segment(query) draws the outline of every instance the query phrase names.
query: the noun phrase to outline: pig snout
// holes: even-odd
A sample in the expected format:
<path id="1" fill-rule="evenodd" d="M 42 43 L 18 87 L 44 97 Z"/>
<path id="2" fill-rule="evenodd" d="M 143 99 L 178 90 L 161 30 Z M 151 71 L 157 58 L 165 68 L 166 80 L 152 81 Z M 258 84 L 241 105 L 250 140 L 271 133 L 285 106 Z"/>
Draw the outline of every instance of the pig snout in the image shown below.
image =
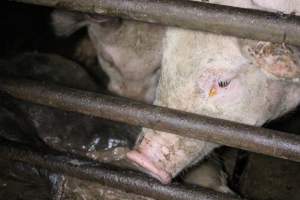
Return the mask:
<path id="1" fill-rule="evenodd" d="M 163 169 L 160 168 L 155 165 L 148 157 L 138 150 L 135 150 L 128 153 L 127 152 L 127 157 L 137 165 L 138 166 L 143 168 L 141 170 L 160 181 L 161 183 L 166 184 L 170 183 L 172 178 L 170 174 Z"/>
<path id="2" fill-rule="evenodd" d="M 170 150 L 169 152 L 170 146 L 166 145 L 162 138 L 153 138 L 154 134 L 148 135 L 150 134 L 146 134 L 146 136 L 144 135 L 141 140 L 141 138 L 139 139 L 140 143 L 135 150 L 131 151 L 127 153 L 127 158 L 130 160 L 139 167 L 142 168 L 141 170 L 155 178 L 159 180 L 161 183 L 166 184 L 170 183 L 172 178 L 172 175 L 163 168 L 163 163 L 161 163 L 162 160 L 166 160 L 171 157 L 170 156 Z"/>
<path id="3" fill-rule="evenodd" d="M 143 131 L 143 137 L 139 139 L 140 143 L 136 145 L 135 149 L 127 153 L 127 158 L 139 167 L 142 168 L 141 170 L 155 178 L 159 180 L 161 183 L 166 184 L 170 183 L 173 177 L 175 177 L 181 170 L 185 168 L 187 164 L 191 164 L 196 161 L 197 161 L 210 151 L 218 145 L 207 143 L 202 142 L 204 141 L 190 139 L 168 133 L 151 130 L 144 128 Z"/>

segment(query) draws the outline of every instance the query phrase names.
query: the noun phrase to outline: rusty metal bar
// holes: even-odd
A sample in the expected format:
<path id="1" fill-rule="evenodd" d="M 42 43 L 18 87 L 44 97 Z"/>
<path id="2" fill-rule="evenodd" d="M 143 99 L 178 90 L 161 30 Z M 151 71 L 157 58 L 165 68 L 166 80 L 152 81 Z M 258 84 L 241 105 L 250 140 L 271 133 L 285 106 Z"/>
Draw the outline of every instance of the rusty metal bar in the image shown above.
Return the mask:
<path id="1" fill-rule="evenodd" d="M 164 25 L 176 26 L 184 28 L 198 30 L 250 39 L 261 40 L 275 42 L 284 42 L 296 45 L 300 45 L 300 17 L 291 15 L 286 15 L 247 9 L 228 7 L 230 6 L 215 5 L 206 3 L 178 0 L 10 0 L 14 1 L 33 4 L 73 10 L 91 13 L 96 13 L 104 15 L 114 16 L 146 22 L 163 24 Z"/>
<path id="2" fill-rule="evenodd" d="M 202 188 L 189 188 L 184 186 L 174 185 L 163 185 L 154 179 L 133 171 L 121 169 L 113 169 L 112 166 L 96 163 L 90 160 L 74 156 L 66 156 L 58 152 L 50 153 L 37 152 L 33 149 L 15 142 L 11 142 L 0 139 L 0 158 L 9 160 L 20 161 L 28 164 L 47 169 L 56 173 L 60 173 L 86 180 L 95 181 L 106 186 L 115 188 L 136 194 L 150 197 L 161 200 L 196 200 L 200 199 L 211 200 L 238 200 L 240 198 L 216 192 Z"/>
<path id="3" fill-rule="evenodd" d="M 50 106 L 69 111 L 72 111 L 94 116 L 154 129 L 173 133 L 181 136 L 198 139 L 233 147 L 267 155 L 300 162 L 300 136 L 277 131 L 240 124 L 218 119 L 206 117 L 194 114 L 146 104 L 128 99 L 108 96 L 95 93 L 60 87 L 35 81 L 23 80 L 0 79 L 0 89 L 17 98 L 44 105 Z"/>

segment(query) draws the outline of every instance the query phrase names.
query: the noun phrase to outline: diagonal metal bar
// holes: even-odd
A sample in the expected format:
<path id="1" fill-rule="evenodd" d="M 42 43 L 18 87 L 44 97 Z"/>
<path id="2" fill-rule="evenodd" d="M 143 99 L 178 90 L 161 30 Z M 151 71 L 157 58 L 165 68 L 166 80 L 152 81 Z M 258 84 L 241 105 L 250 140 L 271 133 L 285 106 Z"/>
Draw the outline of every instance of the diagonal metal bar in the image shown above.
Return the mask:
<path id="1" fill-rule="evenodd" d="M 244 38 L 274 42 L 284 42 L 296 45 L 300 45 L 300 17 L 292 15 L 279 14 L 254 10 L 231 7 L 198 2 L 178 0 L 9 0 L 13 1 L 53 7 L 73 10 L 78 11 L 118 17 L 152 23 L 157 23 L 165 25 L 174 26 L 190 29 L 198 30 Z"/>
<path id="2" fill-rule="evenodd" d="M 300 162 L 300 136 L 277 131 L 240 124 L 227 121 L 198 115 L 167 108 L 145 104 L 127 99 L 114 97 L 78 90 L 43 83 L 35 81 L 6 79 L 0 79 L 0 89 L 16 98 L 69 111 L 72 111 L 94 116 L 154 129 L 169 132 L 186 137 L 198 139 L 259 153 Z"/>
<path id="3" fill-rule="evenodd" d="M 241 200 L 237 197 L 228 195 L 212 191 L 202 188 L 190 188 L 173 184 L 169 185 L 163 185 L 152 178 L 144 176 L 144 175 L 133 171 L 121 169 L 115 169 L 111 166 L 97 163 L 83 158 L 79 158 L 75 156 L 67 156 L 57 152 L 53 153 L 49 153 L 38 152 L 33 149 L 15 142 L 12 142 L 0 139 L 0 158 L 15 161 L 19 161 L 42 168 L 48 169 L 52 172 L 59 173 L 86 180 L 95 181 L 107 186 L 144 196 L 146 196 L 161 200 L 196 200 L 200 199 L 211 200 Z"/>

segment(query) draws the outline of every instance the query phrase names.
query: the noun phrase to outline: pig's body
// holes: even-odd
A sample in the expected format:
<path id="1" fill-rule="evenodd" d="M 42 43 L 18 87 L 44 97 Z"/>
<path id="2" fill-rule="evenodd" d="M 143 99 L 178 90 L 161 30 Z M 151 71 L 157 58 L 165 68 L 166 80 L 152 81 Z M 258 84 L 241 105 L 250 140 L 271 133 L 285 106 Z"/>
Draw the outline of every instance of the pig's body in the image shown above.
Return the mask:
<path id="1" fill-rule="evenodd" d="M 80 13 L 75 13 L 63 11 L 55 11 L 52 15 L 53 24 L 56 34 L 62 36 L 68 36 L 81 27 L 87 26 L 89 36 L 96 50 L 99 63 L 110 79 L 108 87 L 109 90 L 119 95 L 148 102 L 153 102 L 159 77 L 159 68 L 161 67 L 162 53 L 162 43 L 166 28 L 162 26 L 126 20 L 121 21 L 116 19 L 96 16 L 86 16 Z"/>
<path id="2" fill-rule="evenodd" d="M 203 187 L 212 189 L 219 192 L 226 193 L 234 194 L 234 193 L 227 185 L 227 179 L 228 177 L 223 168 L 222 162 L 217 156 L 213 155 L 207 159 L 189 169 L 188 172 L 183 175 L 183 179 L 185 183 L 196 185 Z"/>
<path id="3" fill-rule="evenodd" d="M 226 5 L 230 6 L 237 7 L 245 8 L 262 10 L 276 12 L 281 12 L 287 14 L 299 14 L 300 8 L 300 3 L 295 0 L 211 0 L 207 1 L 207 2 L 215 4 Z M 198 0 L 191 0 L 194 1 L 200 1 Z"/>
<path id="4" fill-rule="evenodd" d="M 260 126 L 266 122 L 282 115 L 297 106 L 300 100 L 300 89 L 298 81 L 299 69 L 299 53 L 296 47 L 287 47 L 283 44 L 276 44 L 240 39 L 233 37 L 218 35 L 196 31 L 179 29 L 170 27 L 167 31 L 164 43 L 164 49 L 162 65 L 162 71 L 156 96 L 155 104 L 176 109 L 256 126 Z M 219 145 L 197 140 L 182 137 L 168 133 L 143 128 L 143 138 L 133 151 L 128 153 L 128 158 L 144 168 L 146 172 L 157 178 L 164 183 L 168 183 L 184 168 L 203 158 Z M 252 8 L 256 8 L 256 3 L 263 3 L 265 7 L 272 9 L 274 5 L 281 5 L 278 1 L 210 1 L 216 3 L 231 5 L 231 2 L 236 6 Z M 285 8 L 281 7 L 277 10 L 285 12 Z M 268 7 L 268 2 L 273 5 Z"/>

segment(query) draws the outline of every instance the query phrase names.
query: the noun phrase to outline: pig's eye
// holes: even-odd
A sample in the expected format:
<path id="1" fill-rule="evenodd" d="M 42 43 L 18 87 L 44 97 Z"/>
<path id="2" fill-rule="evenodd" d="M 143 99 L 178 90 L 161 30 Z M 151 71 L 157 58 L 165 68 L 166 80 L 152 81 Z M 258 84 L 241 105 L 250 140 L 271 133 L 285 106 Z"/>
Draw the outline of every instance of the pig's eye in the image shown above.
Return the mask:
<path id="1" fill-rule="evenodd" d="M 229 80 L 225 80 L 227 81 L 218 81 L 218 85 L 220 88 L 224 88 L 228 86 L 229 85 L 231 81 Z"/>

